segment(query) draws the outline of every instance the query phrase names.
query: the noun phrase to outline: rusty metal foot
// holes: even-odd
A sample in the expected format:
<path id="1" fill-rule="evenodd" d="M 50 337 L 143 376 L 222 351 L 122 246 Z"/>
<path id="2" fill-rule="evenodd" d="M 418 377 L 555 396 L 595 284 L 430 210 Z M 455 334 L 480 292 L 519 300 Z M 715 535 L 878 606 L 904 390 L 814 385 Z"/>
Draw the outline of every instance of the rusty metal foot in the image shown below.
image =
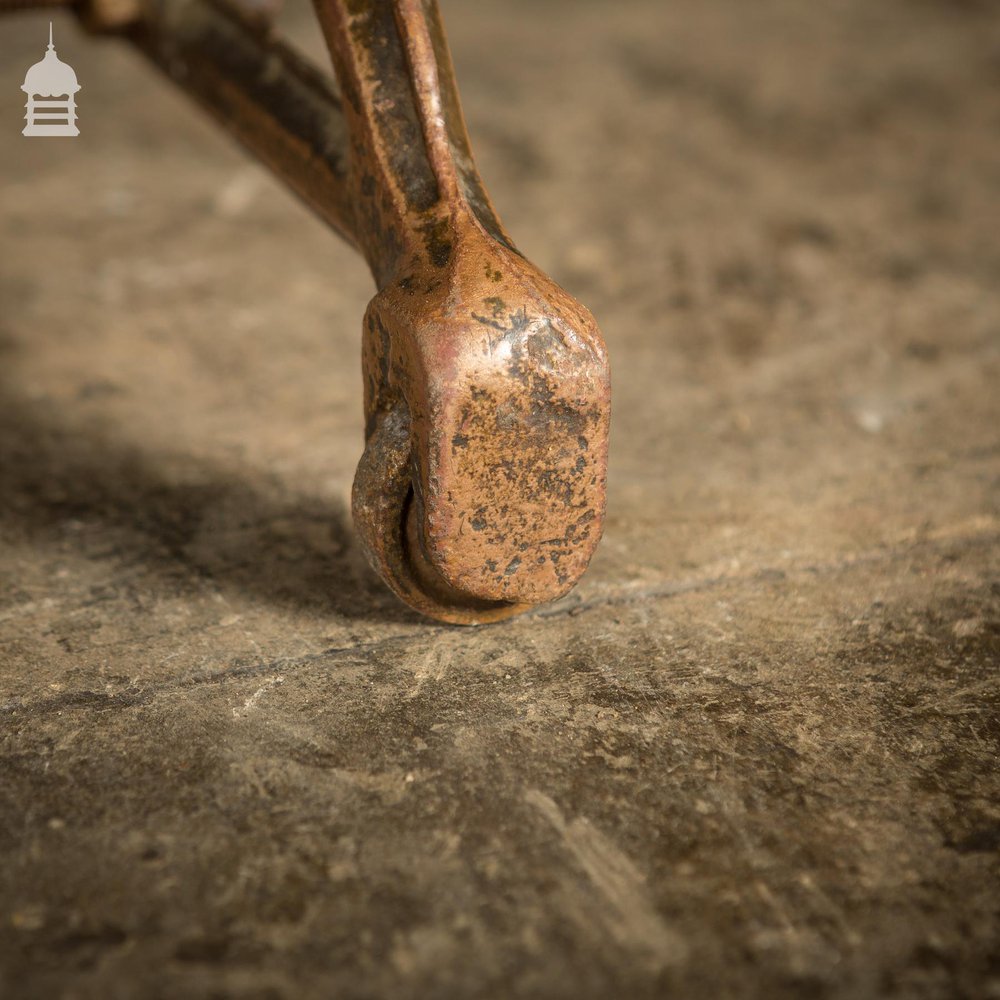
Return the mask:
<path id="1" fill-rule="evenodd" d="M 121 0 L 114 1 L 118 24 L 178 84 L 191 93 L 323 218 L 364 254 L 379 288 L 363 320 L 365 447 L 354 482 L 352 513 L 371 564 L 406 603 L 434 619 L 467 624 L 498 620 L 567 593 L 583 573 L 602 534 L 610 402 L 609 371 L 603 340 L 590 313 L 522 256 L 501 226 L 473 162 L 437 4 L 432 0 L 315 0 L 315 8 L 333 60 L 340 92 L 272 35 L 264 22 L 220 0 L 155 0 L 122 19 Z M 83 11 L 90 24 L 102 22 L 99 5 Z"/>

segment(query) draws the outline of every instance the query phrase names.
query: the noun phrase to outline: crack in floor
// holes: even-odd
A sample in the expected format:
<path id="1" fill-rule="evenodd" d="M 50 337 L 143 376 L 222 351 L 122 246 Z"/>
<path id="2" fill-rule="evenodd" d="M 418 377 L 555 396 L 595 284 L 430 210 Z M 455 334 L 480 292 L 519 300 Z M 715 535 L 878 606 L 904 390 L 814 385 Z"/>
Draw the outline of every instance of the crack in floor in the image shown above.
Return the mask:
<path id="1" fill-rule="evenodd" d="M 829 576 L 861 566 L 886 565 L 920 552 L 933 551 L 956 543 L 983 545 L 1000 542 L 1000 534 L 993 530 L 981 530 L 985 522 L 992 529 L 992 519 L 975 519 L 972 530 L 963 530 L 961 525 L 935 531 L 897 547 L 882 546 L 839 560 L 785 567 L 765 566 L 749 572 L 717 575 L 609 591 L 587 599 L 572 595 L 556 604 L 535 609 L 522 616 L 521 621 L 574 616 L 601 609 L 669 599 L 688 594 L 723 588 L 752 587 L 764 582 L 783 582 L 796 575 L 818 577 Z M 236 662 L 219 670 L 195 673 L 162 682 L 127 688 L 113 692 L 86 691 L 68 692 L 31 701 L 12 699 L 0 706 L 0 715 L 36 717 L 76 709 L 121 709 L 146 704 L 160 695 L 174 691 L 289 672 L 318 662 L 345 663 L 354 659 L 366 664 L 380 651 L 421 638 L 455 633 L 454 626 L 422 625 L 404 632 L 346 646 L 332 646 L 313 653 L 287 658 L 280 657 L 244 664 Z"/>

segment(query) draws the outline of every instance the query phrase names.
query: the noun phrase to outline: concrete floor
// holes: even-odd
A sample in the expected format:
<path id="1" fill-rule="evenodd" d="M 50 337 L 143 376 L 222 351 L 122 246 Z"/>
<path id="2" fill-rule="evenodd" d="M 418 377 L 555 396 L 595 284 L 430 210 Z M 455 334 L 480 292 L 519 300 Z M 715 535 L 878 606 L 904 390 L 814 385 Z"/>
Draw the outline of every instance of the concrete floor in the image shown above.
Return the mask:
<path id="1" fill-rule="evenodd" d="M 500 214 L 523 250 L 595 311 L 610 347 L 616 388 L 607 532 L 588 576 L 569 599 L 507 624 L 470 631 L 427 624 L 400 607 L 362 562 L 346 508 L 361 443 L 360 319 L 373 287 L 360 261 L 126 47 L 83 37 L 66 15 L 54 14 L 58 52 L 80 75 L 79 140 L 22 140 L 22 73 L 45 49 L 47 13 L 5 18 L 0 41 L 0 996 L 19 998 L 881 997 L 1000 998 L 1000 606 L 998 476 L 1000 341 L 1000 17 L 989 3 L 928 1 L 517 0 L 444 5 L 474 144 Z M 293 5 L 282 21 L 318 62 L 323 55 L 304 8 Z"/>

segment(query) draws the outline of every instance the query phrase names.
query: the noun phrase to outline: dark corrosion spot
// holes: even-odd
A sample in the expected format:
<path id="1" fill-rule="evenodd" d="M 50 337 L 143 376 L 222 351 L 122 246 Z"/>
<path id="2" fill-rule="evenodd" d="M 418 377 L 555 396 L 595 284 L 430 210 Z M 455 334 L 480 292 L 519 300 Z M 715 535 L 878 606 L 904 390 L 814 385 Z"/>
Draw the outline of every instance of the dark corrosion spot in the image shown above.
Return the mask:
<path id="1" fill-rule="evenodd" d="M 452 439 L 452 445 L 453 449 L 457 449 L 466 447 L 470 440 L 468 436 L 461 433 L 456 433 Z"/>
<path id="2" fill-rule="evenodd" d="M 515 573 L 521 564 L 521 560 L 519 556 L 515 556 L 508 564 L 504 572 L 504 576 L 510 576 Z"/>
<path id="3" fill-rule="evenodd" d="M 423 238 L 429 259 L 434 266 L 443 268 L 447 265 L 451 255 L 452 245 L 448 235 L 449 229 L 448 220 L 441 218 L 432 218 L 422 223 L 418 228 Z"/>
<path id="4" fill-rule="evenodd" d="M 498 296 L 492 296 L 482 300 L 485 305 L 488 306 L 494 319 L 500 318 L 506 308 L 504 300 Z"/>

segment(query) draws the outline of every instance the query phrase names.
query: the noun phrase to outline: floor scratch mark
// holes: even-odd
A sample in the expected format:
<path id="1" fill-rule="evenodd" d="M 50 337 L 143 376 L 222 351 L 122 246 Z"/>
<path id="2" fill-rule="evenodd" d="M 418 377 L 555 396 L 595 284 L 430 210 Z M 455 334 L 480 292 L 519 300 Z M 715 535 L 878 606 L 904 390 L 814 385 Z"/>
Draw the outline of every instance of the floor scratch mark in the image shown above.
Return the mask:
<path id="1" fill-rule="evenodd" d="M 651 902 L 644 877 L 631 860 L 585 817 L 578 817 L 567 822 L 554 801 L 539 790 L 530 789 L 524 797 L 552 826 L 560 835 L 573 858 L 582 869 L 601 898 L 601 921 L 620 946 L 635 953 L 654 971 L 682 962 L 688 950 L 682 938 L 666 924 Z"/>
<path id="2" fill-rule="evenodd" d="M 232 709 L 234 718 L 239 718 L 244 717 L 256 708 L 257 704 L 265 692 L 276 686 L 284 683 L 284 676 L 278 675 L 270 679 L 259 688 L 248 698 L 244 702 L 242 708 L 236 707 Z"/>

